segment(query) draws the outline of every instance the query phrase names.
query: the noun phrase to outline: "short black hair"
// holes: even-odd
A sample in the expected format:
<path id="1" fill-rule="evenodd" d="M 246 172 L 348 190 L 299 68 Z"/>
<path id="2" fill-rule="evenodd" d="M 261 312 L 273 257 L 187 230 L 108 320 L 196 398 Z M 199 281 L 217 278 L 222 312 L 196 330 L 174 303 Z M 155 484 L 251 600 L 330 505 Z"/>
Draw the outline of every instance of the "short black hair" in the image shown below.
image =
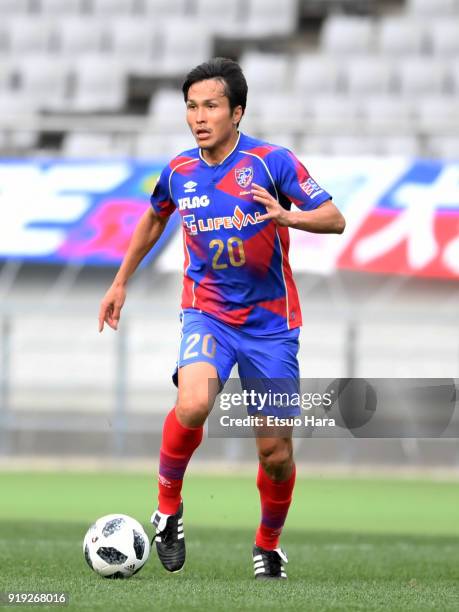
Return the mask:
<path id="1" fill-rule="evenodd" d="M 244 113 L 246 107 L 247 99 L 248 86 L 240 65 L 236 61 L 226 58 L 220 57 L 216 57 L 197 66 L 188 73 L 182 87 L 185 102 L 187 102 L 189 88 L 194 84 L 201 81 L 211 79 L 221 80 L 225 88 L 225 95 L 228 97 L 231 110 L 234 110 L 237 106 L 241 106 Z"/>

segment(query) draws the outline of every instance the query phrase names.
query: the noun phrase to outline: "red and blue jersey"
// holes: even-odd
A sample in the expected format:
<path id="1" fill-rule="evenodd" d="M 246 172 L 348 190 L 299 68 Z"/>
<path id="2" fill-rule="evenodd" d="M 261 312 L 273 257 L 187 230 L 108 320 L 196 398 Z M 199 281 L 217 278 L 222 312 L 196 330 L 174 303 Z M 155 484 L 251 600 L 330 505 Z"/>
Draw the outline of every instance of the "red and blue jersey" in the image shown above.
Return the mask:
<path id="1" fill-rule="evenodd" d="M 259 221 L 259 217 L 266 213 L 266 207 L 254 201 L 251 191 L 252 182 L 262 186 L 288 211 L 294 203 L 300 210 L 311 211 L 332 197 L 314 181 L 300 161 L 289 150 L 240 134 L 237 145 L 220 164 L 210 165 L 203 158 L 199 148 L 188 150 L 175 157 L 163 170 L 151 198 L 152 207 L 160 216 L 167 216 L 178 210 L 182 220 L 184 252 L 184 279 L 181 308 L 200 310 L 230 325 L 256 335 L 275 333 L 300 326 L 302 322 L 299 300 L 288 259 L 289 243 L 288 227 L 281 227 L 271 220 Z"/>

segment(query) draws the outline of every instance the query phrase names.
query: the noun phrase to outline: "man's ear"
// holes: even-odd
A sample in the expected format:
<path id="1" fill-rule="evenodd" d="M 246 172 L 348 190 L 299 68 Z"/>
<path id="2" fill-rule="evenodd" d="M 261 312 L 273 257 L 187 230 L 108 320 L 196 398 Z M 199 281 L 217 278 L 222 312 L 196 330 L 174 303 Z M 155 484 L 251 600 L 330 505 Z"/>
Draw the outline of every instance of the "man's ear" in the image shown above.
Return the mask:
<path id="1" fill-rule="evenodd" d="M 233 110 L 233 114 L 232 118 L 233 122 L 234 125 L 238 125 L 241 120 L 244 113 L 243 108 L 239 105 Z"/>

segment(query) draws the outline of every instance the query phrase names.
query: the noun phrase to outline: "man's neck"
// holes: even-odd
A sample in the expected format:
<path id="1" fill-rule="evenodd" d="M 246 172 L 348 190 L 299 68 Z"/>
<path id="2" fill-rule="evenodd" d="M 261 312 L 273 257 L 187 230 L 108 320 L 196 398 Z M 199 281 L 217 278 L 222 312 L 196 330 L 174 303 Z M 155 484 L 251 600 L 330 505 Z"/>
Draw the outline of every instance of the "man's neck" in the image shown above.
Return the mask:
<path id="1" fill-rule="evenodd" d="M 220 145 L 214 149 L 201 149 L 201 155 L 204 160 L 210 165 L 217 165 L 221 163 L 235 148 L 238 141 L 240 135 L 238 131 L 235 131 L 228 140 Z"/>

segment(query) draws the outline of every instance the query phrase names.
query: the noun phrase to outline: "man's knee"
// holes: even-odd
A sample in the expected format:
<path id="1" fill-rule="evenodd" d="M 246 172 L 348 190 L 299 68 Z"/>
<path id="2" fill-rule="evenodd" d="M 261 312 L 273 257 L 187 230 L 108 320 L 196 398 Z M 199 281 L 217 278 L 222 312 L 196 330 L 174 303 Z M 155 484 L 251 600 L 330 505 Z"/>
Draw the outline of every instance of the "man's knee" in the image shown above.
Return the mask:
<path id="1" fill-rule="evenodd" d="M 207 396 L 201 396 L 194 393 L 188 394 L 179 394 L 175 409 L 177 418 L 185 427 L 198 427 L 204 424 L 209 412 L 209 402 Z"/>
<path id="2" fill-rule="evenodd" d="M 264 470 L 275 479 L 282 480 L 289 477 L 293 464 L 293 453 L 291 440 L 278 439 L 271 441 L 259 444 L 258 452 L 259 460 Z"/>

